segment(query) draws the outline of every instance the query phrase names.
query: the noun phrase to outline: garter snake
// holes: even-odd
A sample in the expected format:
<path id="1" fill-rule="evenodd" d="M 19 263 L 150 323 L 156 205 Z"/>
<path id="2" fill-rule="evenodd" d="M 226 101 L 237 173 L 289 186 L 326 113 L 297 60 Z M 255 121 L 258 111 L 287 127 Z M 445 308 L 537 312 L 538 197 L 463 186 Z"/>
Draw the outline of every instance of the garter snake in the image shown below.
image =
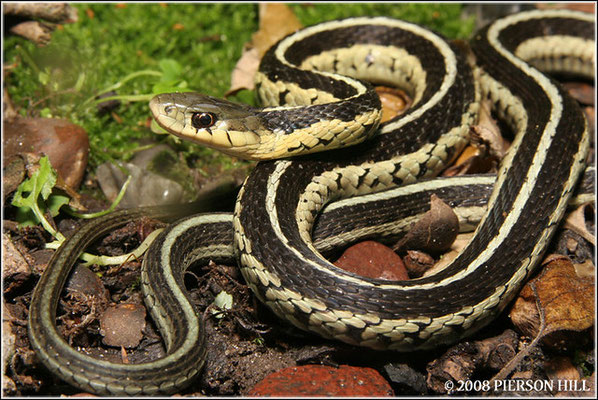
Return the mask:
<path id="1" fill-rule="evenodd" d="M 503 17 L 477 33 L 470 43 L 478 66 L 472 70 L 464 56 L 439 36 L 416 25 L 386 18 L 356 18 L 314 25 L 287 37 L 265 54 L 257 78 L 258 93 L 269 108 L 254 109 L 195 94 L 172 94 L 156 96 L 149 105 L 157 121 L 170 132 L 246 158 L 299 157 L 260 162 L 241 188 L 232 220 L 229 214 L 209 214 L 183 219 L 164 231 L 143 260 L 142 285 L 146 303 L 163 336 L 169 353 L 158 361 L 134 365 L 122 365 L 94 359 L 70 348 L 55 326 L 57 300 L 77 254 L 95 238 L 139 215 L 171 216 L 161 208 L 121 211 L 83 227 L 57 251 L 34 291 L 29 314 L 29 333 L 32 346 L 46 366 L 66 381 L 85 390 L 107 394 L 149 394 L 173 392 L 185 386 L 198 374 L 206 357 L 202 321 L 182 288 L 182 272 L 194 259 L 236 257 L 247 282 L 258 298 L 280 317 L 305 330 L 352 344 L 378 349 L 415 350 L 455 341 L 487 325 L 508 303 L 537 264 L 562 215 L 584 165 L 589 141 L 586 122 L 578 106 L 555 83 L 520 59 L 552 72 L 571 72 L 594 77 L 594 23 L 591 15 L 565 11 L 534 11 Z M 379 201 L 409 198 L 419 191 L 465 187 L 457 180 L 429 180 L 423 184 L 407 185 L 435 175 L 453 160 L 468 139 L 470 125 L 475 124 L 480 92 L 492 100 L 496 113 L 517 133 L 508 153 L 502 161 L 486 211 L 469 245 L 449 266 L 432 276 L 400 283 L 361 277 L 334 267 L 317 251 L 387 227 L 371 210 L 391 210 Z M 378 127 L 379 103 L 369 84 L 333 73 L 400 86 L 414 97 L 414 106 L 405 114 Z M 326 233 L 318 243 L 312 240 L 311 232 L 326 204 L 343 198 L 329 207 L 341 223 L 338 233 Z M 360 234 L 346 214 L 346 206 L 359 215 L 370 215 Z M 353 146 L 324 153 L 319 151 L 347 145 Z M 480 184 L 479 178 L 468 178 L 470 185 Z M 221 232 L 217 238 L 207 238 L 209 232 Z"/>

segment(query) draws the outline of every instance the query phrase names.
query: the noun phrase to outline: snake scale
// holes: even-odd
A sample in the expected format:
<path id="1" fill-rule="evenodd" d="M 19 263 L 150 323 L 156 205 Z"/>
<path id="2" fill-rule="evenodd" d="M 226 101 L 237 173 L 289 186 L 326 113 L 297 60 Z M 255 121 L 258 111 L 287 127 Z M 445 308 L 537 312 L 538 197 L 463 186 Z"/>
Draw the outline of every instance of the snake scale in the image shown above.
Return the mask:
<path id="1" fill-rule="evenodd" d="M 168 355 L 150 363 L 127 365 L 97 360 L 71 348 L 58 331 L 55 322 L 59 294 L 79 253 L 96 238 L 140 215 L 172 218 L 171 212 L 161 208 L 120 211 L 85 226 L 57 251 L 34 291 L 29 316 L 29 334 L 33 349 L 48 368 L 69 383 L 94 393 L 126 395 L 172 393 L 190 384 L 199 373 L 206 358 L 202 320 L 183 288 L 182 274 L 193 261 L 208 259 L 236 259 L 253 293 L 277 315 L 300 328 L 355 345 L 408 352 L 454 342 L 485 326 L 503 310 L 536 266 L 558 224 L 585 165 L 589 141 L 587 123 L 577 104 L 555 83 L 529 64 L 551 73 L 571 73 L 593 78 L 595 57 L 593 16 L 569 11 L 532 11 L 503 17 L 477 32 L 470 43 L 477 62 L 473 68 L 459 49 L 436 34 L 415 24 L 383 17 L 345 19 L 312 26 L 286 37 L 265 54 L 256 77 L 257 91 L 266 108 L 256 109 L 193 93 L 160 94 L 149 103 L 157 122 L 171 133 L 238 156 L 261 160 L 247 179 L 238 196 L 234 214 L 207 214 L 183 219 L 162 232 L 145 257 L 142 272 L 142 288 L 147 306 L 164 339 Z M 408 225 L 400 220 L 423 212 L 422 198 L 433 192 L 448 197 L 453 190 L 455 196 L 473 193 L 489 204 L 470 243 L 452 263 L 433 276 L 398 282 L 360 277 L 335 267 L 321 255 L 357 239 L 378 235 L 396 235 Z M 452 162 L 469 140 L 470 128 L 476 121 L 481 97 L 490 98 L 495 112 L 516 133 L 510 149 L 502 161 L 496 178 L 474 177 L 429 180 Z M 380 125 L 380 101 L 367 81 L 404 88 L 415 101 L 405 114 Z M 466 200 L 455 204 L 463 221 L 483 205 Z M 404 203 L 411 211 L 393 213 Z"/>

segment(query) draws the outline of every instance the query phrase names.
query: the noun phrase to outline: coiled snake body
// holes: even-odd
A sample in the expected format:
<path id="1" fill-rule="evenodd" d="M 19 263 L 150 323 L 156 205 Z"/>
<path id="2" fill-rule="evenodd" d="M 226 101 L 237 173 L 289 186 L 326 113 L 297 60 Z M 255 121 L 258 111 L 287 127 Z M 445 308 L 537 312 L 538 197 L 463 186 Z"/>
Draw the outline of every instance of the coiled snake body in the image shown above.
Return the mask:
<path id="1" fill-rule="evenodd" d="M 264 56 L 257 79 L 260 96 L 269 108 L 255 109 L 192 93 L 159 95 L 149 104 L 158 123 L 172 133 L 233 154 L 255 159 L 282 158 L 286 159 L 260 162 L 241 188 L 233 218 L 234 246 L 230 239 L 231 216 L 222 213 L 187 218 L 164 231 L 145 257 L 142 278 L 145 301 L 164 337 L 168 351 L 167 357 L 147 364 L 117 365 L 89 358 L 70 348 L 57 332 L 54 321 L 57 298 L 76 256 L 92 239 L 129 219 L 149 212 L 166 217 L 164 209 L 123 211 L 83 229 L 58 251 L 36 289 L 30 311 L 30 336 L 32 345 L 44 363 L 68 382 L 90 391 L 115 394 L 168 393 L 185 386 L 199 373 L 205 358 L 203 323 L 182 288 L 182 272 L 196 259 L 229 258 L 234 252 L 246 281 L 258 298 L 280 317 L 305 330 L 352 344 L 379 349 L 413 350 L 455 341 L 485 326 L 505 307 L 537 264 L 562 215 L 584 165 L 589 141 L 586 122 L 577 105 L 553 82 L 521 59 L 552 72 L 573 72 L 592 77 L 594 66 L 593 19 L 588 15 L 566 11 L 531 11 L 502 18 L 477 33 L 471 43 L 478 67 L 472 71 L 464 56 L 439 36 L 416 25 L 386 18 L 357 18 L 320 24 L 300 31 L 282 40 Z M 468 141 L 470 126 L 476 122 L 480 95 L 489 96 L 497 112 L 517 134 L 501 166 L 485 213 L 471 242 L 451 264 L 433 276 L 401 282 L 365 278 L 336 268 L 317 251 L 385 232 L 394 222 L 385 209 L 389 200 L 416 198 L 418 193 L 476 184 L 485 178 L 471 177 L 454 180 L 434 180 L 393 190 L 388 189 L 434 176 L 452 161 Z M 413 96 L 414 104 L 407 113 L 379 126 L 380 104 L 370 85 L 341 75 L 403 87 Z M 346 216 L 344 231 L 312 242 L 312 228 L 325 204 L 344 198 L 330 207 L 341 215 L 348 208 L 372 217 L 361 227 Z M 376 209 L 388 219 L 375 219 Z M 220 234 L 206 241 L 213 231 Z"/>

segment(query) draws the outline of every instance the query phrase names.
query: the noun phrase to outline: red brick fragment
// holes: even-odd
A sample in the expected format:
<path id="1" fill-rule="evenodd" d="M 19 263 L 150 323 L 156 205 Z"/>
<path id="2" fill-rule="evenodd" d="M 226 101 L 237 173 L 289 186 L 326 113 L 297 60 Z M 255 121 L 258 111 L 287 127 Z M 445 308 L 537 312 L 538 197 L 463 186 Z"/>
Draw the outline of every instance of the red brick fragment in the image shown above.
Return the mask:
<path id="1" fill-rule="evenodd" d="M 404 280 L 408 279 L 407 271 L 400 257 L 390 248 L 380 243 L 372 241 L 365 241 L 356 244 L 348 248 L 334 264 L 338 267 L 365 277 L 392 280 Z"/>
<path id="2" fill-rule="evenodd" d="M 268 375 L 249 392 L 249 396 L 279 396 L 283 397 L 300 396 L 373 397 L 387 397 L 395 396 L 389 383 L 375 370 L 371 368 L 342 365 L 337 368 L 323 365 L 306 365 L 295 367 L 288 367 Z"/>

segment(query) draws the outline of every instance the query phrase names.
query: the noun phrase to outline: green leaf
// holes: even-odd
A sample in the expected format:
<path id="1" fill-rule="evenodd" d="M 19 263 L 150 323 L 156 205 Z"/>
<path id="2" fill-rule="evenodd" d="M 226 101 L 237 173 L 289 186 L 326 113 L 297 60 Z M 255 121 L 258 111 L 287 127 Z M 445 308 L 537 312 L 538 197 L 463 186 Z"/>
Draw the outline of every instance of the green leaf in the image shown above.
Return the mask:
<path id="1" fill-rule="evenodd" d="M 45 218 L 44 213 L 47 207 L 44 200 L 47 200 L 51 194 L 57 178 L 56 172 L 51 166 L 47 156 L 40 158 L 38 170 L 33 173 L 30 178 L 21 183 L 17 189 L 13 198 L 12 205 L 19 208 L 17 211 L 17 218 L 21 224 L 30 224 L 35 221 L 41 223 L 46 231 L 59 240 L 64 240 L 64 236 L 59 232 L 58 233 Z"/>
<path id="2" fill-rule="evenodd" d="M 40 71 L 38 75 L 38 79 L 41 84 L 43 85 L 47 85 L 49 81 L 50 76 L 49 76 L 48 72 L 44 71 Z"/>
<path id="3" fill-rule="evenodd" d="M 52 111 L 48 108 L 47 107 L 40 110 L 40 116 L 44 118 L 51 118 L 52 116 Z"/>
<path id="4" fill-rule="evenodd" d="M 46 155 L 39 160 L 39 169 L 33 173 L 31 177 L 19 185 L 13 199 L 12 204 L 17 207 L 28 207 L 32 208 L 37 205 L 37 200 L 41 194 L 41 197 L 45 200 L 49 197 L 56 182 L 56 173 L 51 166 Z M 24 193 L 29 193 L 28 195 L 24 195 Z"/>
<path id="5" fill-rule="evenodd" d="M 180 80 L 182 71 L 182 67 L 176 60 L 172 59 L 161 59 L 159 62 L 159 66 L 163 73 L 162 81 Z"/>
<path id="6" fill-rule="evenodd" d="M 49 211 L 53 218 L 59 214 L 59 209 L 64 205 L 69 203 L 69 197 L 61 195 L 56 195 L 57 194 L 50 196 L 50 197 L 47 201 L 47 207 Z"/>
<path id="7" fill-rule="evenodd" d="M 231 310 L 233 303 L 233 298 L 230 294 L 225 291 L 221 291 L 215 298 L 213 304 L 221 310 Z M 222 318 L 223 316 L 220 311 L 212 310 L 212 312 L 216 318 Z"/>
<path id="8" fill-rule="evenodd" d="M 187 88 L 187 82 L 178 80 L 172 80 L 168 81 L 160 81 L 153 85 L 152 90 L 152 94 L 170 93 L 175 92 L 186 92 L 191 90 Z"/>
<path id="9" fill-rule="evenodd" d="M 19 224 L 21 226 L 34 226 L 39 224 L 40 222 L 36 215 L 31 208 L 25 207 L 20 207 L 16 209 L 15 219 Z"/>

